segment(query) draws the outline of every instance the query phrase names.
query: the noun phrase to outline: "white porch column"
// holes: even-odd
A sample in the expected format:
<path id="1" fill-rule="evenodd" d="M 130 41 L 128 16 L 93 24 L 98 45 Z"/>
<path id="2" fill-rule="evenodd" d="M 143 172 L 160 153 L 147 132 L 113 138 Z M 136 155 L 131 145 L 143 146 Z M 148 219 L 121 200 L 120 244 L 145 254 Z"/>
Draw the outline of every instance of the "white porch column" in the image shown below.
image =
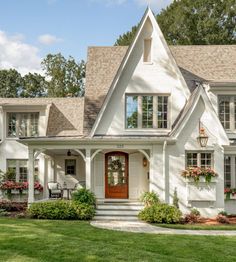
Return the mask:
<path id="1" fill-rule="evenodd" d="M 91 164 L 91 149 L 86 149 L 86 157 L 85 161 L 86 159 L 85 163 L 86 169 L 85 167 L 86 171 L 85 169 L 86 177 L 86 189 L 91 189 L 92 184 L 92 180 L 91 169 L 92 171 Z"/>
<path id="2" fill-rule="evenodd" d="M 31 148 L 29 148 L 28 153 L 28 204 L 33 203 L 34 201 L 34 150 Z"/>

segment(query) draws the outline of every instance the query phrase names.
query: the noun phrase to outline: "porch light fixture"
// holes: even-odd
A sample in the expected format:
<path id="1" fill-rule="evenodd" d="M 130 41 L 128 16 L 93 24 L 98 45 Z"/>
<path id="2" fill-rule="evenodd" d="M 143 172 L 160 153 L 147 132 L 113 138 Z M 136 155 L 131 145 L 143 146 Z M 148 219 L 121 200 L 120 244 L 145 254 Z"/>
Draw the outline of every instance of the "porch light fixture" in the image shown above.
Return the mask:
<path id="1" fill-rule="evenodd" d="M 147 158 L 145 156 L 143 159 L 143 167 L 146 167 L 148 163 L 147 160 Z"/>
<path id="2" fill-rule="evenodd" d="M 208 142 L 209 137 L 207 135 L 204 127 L 201 127 L 201 123 L 199 120 L 199 137 L 197 137 L 197 139 L 201 147 L 206 147 Z"/>
<path id="3" fill-rule="evenodd" d="M 67 156 L 71 156 L 71 151 L 69 149 L 67 152 Z"/>

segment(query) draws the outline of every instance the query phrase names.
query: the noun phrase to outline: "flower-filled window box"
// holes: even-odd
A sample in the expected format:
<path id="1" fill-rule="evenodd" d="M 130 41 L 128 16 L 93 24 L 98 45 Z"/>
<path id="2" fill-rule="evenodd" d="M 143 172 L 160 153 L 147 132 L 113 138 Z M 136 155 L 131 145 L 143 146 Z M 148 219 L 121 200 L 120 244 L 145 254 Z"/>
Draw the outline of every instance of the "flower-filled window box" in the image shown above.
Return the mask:
<path id="1" fill-rule="evenodd" d="M 195 182 L 193 183 L 197 184 L 200 182 L 201 182 L 209 184 L 209 183 L 216 182 L 216 179 L 218 175 L 213 169 L 206 167 L 208 168 L 198 167 L 188 167 L 187 169 L 182 172 L 181 176 L 185 178 L 190 182 Z"/>
<path id="2" fill-rule="evenodd" d="M 225 199 L 228 200 L 233 199 L 231 200 L 236 200 L 236 188 L 225 188 L 224 191 Z"/>

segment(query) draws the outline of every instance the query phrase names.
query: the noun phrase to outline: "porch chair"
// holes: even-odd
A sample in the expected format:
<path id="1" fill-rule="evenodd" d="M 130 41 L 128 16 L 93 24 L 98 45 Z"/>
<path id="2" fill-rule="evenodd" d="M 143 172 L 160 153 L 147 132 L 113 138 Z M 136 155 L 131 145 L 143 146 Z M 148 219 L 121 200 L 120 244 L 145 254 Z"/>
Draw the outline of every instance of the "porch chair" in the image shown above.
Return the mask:
<path id="1" fill-rule="evenodd" d="M 50 199 L 57 198 L 55 199 L 62 198 L 63 196 L 63 190 L 61 186 L 58 182 L 48 182 L 49 197 Z"/>

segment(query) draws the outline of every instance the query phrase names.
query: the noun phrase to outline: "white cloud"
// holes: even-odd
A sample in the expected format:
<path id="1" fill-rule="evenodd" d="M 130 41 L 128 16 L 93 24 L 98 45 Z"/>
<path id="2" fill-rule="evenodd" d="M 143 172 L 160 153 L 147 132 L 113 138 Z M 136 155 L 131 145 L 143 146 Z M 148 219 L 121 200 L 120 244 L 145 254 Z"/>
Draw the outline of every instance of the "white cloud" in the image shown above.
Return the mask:
<path id="1" fill-rule="evenodd" d="M 174 1 L 172 0 L 134 0 L 138 5 L 143 6 L 150 6 L 154 11 L 161 10 L 161 9 L 166 7 L 167 6 Z"/>
<path id="2" fill-rule="evenodd" d="M 62 39 L 58 38 L 55 36 L 48 34 L 42 34 L 44 35 L 40 35 L 38 38 L 38 41 L 42 44 L 47 45 L 51 45 L 62 41 Z"/>
<path id="3" fill-rule="evenodd" d="M 19 34 L 11 36 L 7 35 L 4 31 L 0 31 L 0 69 L 7 69 L 14 68 L 18 71 L 23 75 L 27 74 L 29 72 L 33 72 L 42 73 L 41 66 L 41 59 L 39 56 L 37 48 L 31 45 L 22 42 L 23 36 Z"/>

